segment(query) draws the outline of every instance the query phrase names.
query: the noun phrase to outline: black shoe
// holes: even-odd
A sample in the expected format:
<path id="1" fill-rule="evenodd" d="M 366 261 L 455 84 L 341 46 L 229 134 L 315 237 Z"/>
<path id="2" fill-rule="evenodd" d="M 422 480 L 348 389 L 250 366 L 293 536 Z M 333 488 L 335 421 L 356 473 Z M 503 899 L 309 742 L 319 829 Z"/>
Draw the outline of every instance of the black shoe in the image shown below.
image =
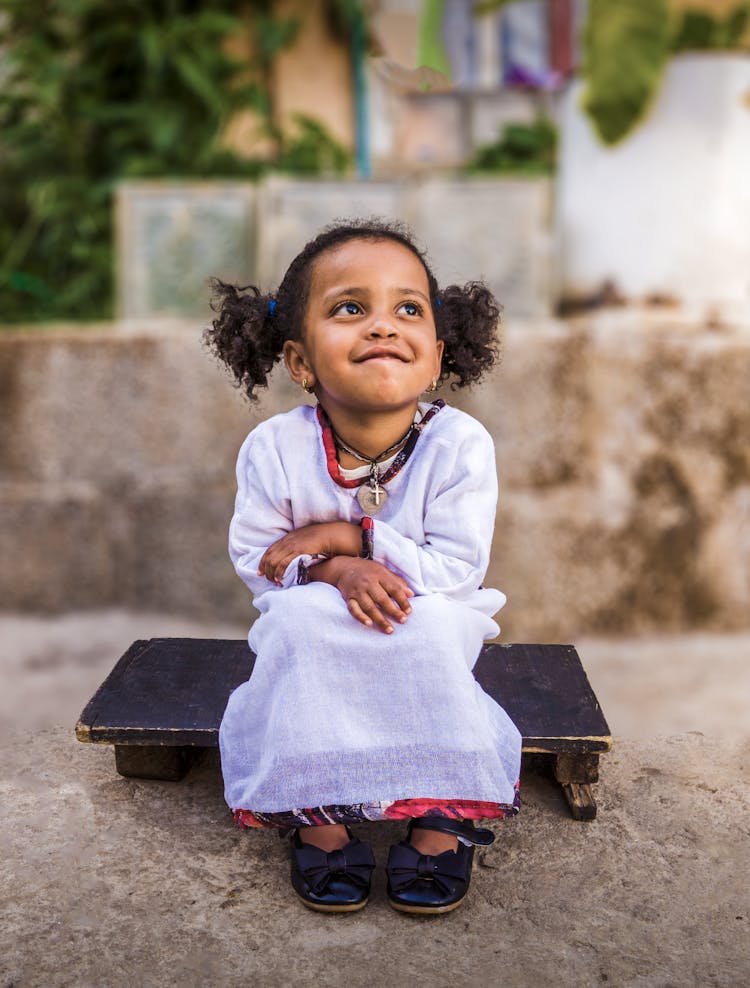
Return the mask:
<path id="1" fill-rule="evenodd" d="M 313 845 L 301 842 L 297 828 L 292 833 L 292 854 L 291 877 L 293 887 L 308 908 L 324 912 L 351 912 L 364 908 L 369 898 L 371 874 L 375 864 L 370 845 L 357 839 L 346 828 L 351 840 L 343 849 L 327 852 Z"/>
<path id="2" fill-rule="evenodd" d="M 457 851 L 447 851 L 435 856 L 422 854 L 410 844 L 413 829 L 427 829 L 451 834 L 469 840 L 472 844 L 489 845 L 494 841 L 494 834 L 488 829 L 476 829 L 471 820 L 457 820 L 436 816 L 415 818 L 410 822 L 406 839 L 391 847 L 386 871 L 388 880 L 387 889 L 389 903 L 397 910 L 409 913 L 431 915 L 449 912 L 459 905 L 468 891 L 475 848 L 458 841 Z"/>

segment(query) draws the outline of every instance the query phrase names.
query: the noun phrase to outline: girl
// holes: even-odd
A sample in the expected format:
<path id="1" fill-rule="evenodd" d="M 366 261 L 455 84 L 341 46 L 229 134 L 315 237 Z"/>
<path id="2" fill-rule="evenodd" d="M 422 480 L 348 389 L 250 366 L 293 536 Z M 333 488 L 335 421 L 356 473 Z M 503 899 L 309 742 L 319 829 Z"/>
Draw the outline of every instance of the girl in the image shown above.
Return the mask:
<path id="1" fill-rule="evenodd" d="M 521 737 L 508 716 L 477 684 L 471 672 L 483 642 L 499 633 L 492 616 L 506 601 L 502 592 L 480 587 L 489 560 L 497 493 L 493 440 L 478 422 L 440 400 L 427 404 L 419 398 L 453 376 L 458 387 L 476 382 L 495 360 L 498 306 L 480 283 L 439 289 L 425 258 L 401 227 L 376 220 L 333 226 L 311 241 L 292 262 L 275 296 L 216 282 L 220 305 L 206 341 L 252 399 L 281 356 L 293 381 L 318 400 L 262 422 L 244 441 L 237 464 L 238 492 L 228 545 L 236 570 L 253 593 L 259 616 L 248 637 L 257 658 L 251 678 L 231 695 L 221 724 L 220 745 L 226 798 L 239 825 L 292 828 L 292 886 L 307 906 L 323 911 L 354 911 L 367 904 L 374 860 L 369 845 L 355 838 L 347 826 L 358 821 L 409 819 L 407 837 L 389 851 L 388 900 L 397 910 L 436 914 L 456 908 L 468 890 L 474 845 L 492 843 L 493 831 L 474 828 L 474 819 L 517 813 Z"/>

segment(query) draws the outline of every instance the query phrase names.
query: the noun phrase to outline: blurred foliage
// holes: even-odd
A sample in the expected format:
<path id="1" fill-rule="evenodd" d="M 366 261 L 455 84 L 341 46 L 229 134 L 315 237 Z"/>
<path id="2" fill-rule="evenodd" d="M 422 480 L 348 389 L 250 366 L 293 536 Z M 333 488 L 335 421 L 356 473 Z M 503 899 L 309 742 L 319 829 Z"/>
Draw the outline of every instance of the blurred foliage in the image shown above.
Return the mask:
<path id="1" fill-rule="evenodd" d="M 288 135 L 283 140 L 280 154 L 274 166 L 279 170 L 300 175 L 341 175 L 351 163 L 352 156 L 349 150 L 337 141 L 320 122 L 304 114 L 298 114 L 294 117 L 297 128 L 296 132 Z"/>
<path id="2" fill-rule="evenodd" d="M 614 144 L 626 137 L 645 114 L 656 95 L 670 54 L 691 50 L 729 50 L 739 48 L 750 21 L 750 2 L 738 3 L 725 15 L 693 8 L 670 15 L 667 0 L 589 0 L 584 36 L 585 54 L 583 72 L 585 83 L 583 106 L 591 118 L 598 134 L 606 144 Z"/>
<path id="3" fill-rule="evenodd" d="M 626 135 L 641 117 L 656 91 L 669 53 L 670 23 L 667 0 L 620 0 L 616 3 L 606 0 L 589 0 L 584 35 L 585 57 L 583 71 L 585 86 L 582 106 L 593 121 L 599 135 L 605 143 L 612 144 Z"/>
<path id="4" fill-rule="evenodd" d="M 113 282 L 112 195 L 115 183 L 121 178 L 188 177 L 258 177 L 269 163 L 243 158 L 221 146 L 220 139 L 230 118 L 239 110 L 253 110 L 277 148 L 280 167 L 307 173 L 345 168 L 345 153 L 314 120 L 303 122 L 298 133 L 286 139 L 275 124 L 269 79 L 274 57 L 294 39 L 297 24 L 290 18 L 274 18 L 271 0 L 256 0 L 250 5 L 237 0 L 91 0 L 0 0 L 0 83 L 0 312 L 5 322 L 52 318 L 99 318 L 111 315 Z M 254 55 L 250 64 L 229 54 L 225 39 L 246 37 Z"/>
<path id="5" fill-rule="evenodd" d="M 451 69 L 442 37 L 442 29 L 445 0 L 423 0 L 421 17 L 418 34 L 417 66 L 430 68 L 444 76 L 450 77 Z"/>
<path id="6" fill-rule="evenodd" d="M 668 0 L 588 0 L 583 32 L 584 56 L 582 75 L 585 83 L 583 105 L 601 139 L 607 144 L 614 144 L 625 138 L 643 117 L 656 95 L 670 54 L 691 50 L 729 50 L 741 48 L 750 24 L 750 0 L 739 1 L 725 15 L 697 6 L 670 13 Z M 510 0 L 478 0 L 473 9 L 478 16 L 504 7 Z"/>
<path id="7" fill-rule="evenodd" d="M 469 166 L 470 172 L 499 173 L 522 175 L 549 175 L 555 170 L 558 138 L 557 128 L 547 116 L 541 116 L 533 123 L 511 123 L 504 126 L 498 141 L 478 147 Z"/>
<path id="8" fill-rule="evenodd" d="M 694 50 L 728 50 L 740 48 L 744 37 L 750 23 L 750 3 L 739 3 L 723 17 L 704 11 L 692 9 L 686 10 L 678 21 L 671 47 L 674 52 Z"/>

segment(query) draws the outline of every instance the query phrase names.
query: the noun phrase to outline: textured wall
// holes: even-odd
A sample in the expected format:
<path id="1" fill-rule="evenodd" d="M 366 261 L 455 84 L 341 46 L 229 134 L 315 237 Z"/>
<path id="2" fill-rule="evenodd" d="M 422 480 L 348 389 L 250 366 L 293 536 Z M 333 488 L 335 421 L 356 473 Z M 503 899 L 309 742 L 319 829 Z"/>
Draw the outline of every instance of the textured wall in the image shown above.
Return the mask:
<path id="1" fill-rule="evenodd" d="M 504 362 L 485 386 L 473 393 L 445 396 L 479 417 L 495 436 L 502 493 L 489 583 L 503 588 L 510 598 L 502 620 L 505 638 L 555 640 L 593 631 L 710 627 L 736 628 L 750 626 L 750 327 L 713 331 L 666 316 L 627 310 L 604 312 L 573 322 L 512 322 L 505 328 Z M 248 597 L 226 557 L 226 529 L 234 498 L 234 456 L 245 434 L 260 418 L 292 406 L 300 397 L 281 375 L 259 406 L 245 404 L 203 349 L 195 327 L 174 325 L 137 333 L 109 327 L 84 331 L 22 332 L 0 335 L 0 599 L 3 607 L 48 611 L 117 605 L 243 620 L 250 612 Z"/>
<path id="2" fill-rule="evenodd" d="M 260 183 L 229 181 L 125 181 L 118 186 L 117 202 L 118 314 L 125 319 L 177 318 L 203 320 L 209 318 L 207 279 L 217 275 L 229 282 L 275 288 L 301 245 L 318 234 L 323 227 L 344 217 L 381 217 L 407 222 L 421 242 L 429 245 L 433 270 L 440 284 L 482 278 L 503 301 L 506 313 L 525 318 L 550 315 L 553 305 L 555 275 L 551 227 L 552 183 L 546 178 L 436 178 L 408 181 L 293 180 L 272 175 Z"/>

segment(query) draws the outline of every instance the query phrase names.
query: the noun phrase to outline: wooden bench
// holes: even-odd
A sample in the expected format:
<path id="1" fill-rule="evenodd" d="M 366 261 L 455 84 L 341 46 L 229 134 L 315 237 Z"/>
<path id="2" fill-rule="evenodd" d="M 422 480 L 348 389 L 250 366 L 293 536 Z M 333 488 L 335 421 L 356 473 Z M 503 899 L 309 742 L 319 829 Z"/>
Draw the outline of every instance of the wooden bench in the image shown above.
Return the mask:
<path id="1" fill-rule="evenodd" d="M 78 741 L 114 744 L 116 769 L 123 776 L 179 781 L 201 749 L 217 746 L 219 726 L 230 692 L 250 677 L 255 657 L 244 640 L 158 638 L 134 642 L 86 706 L 75 728 Z M 523 735 L 523 752 L 545 757 L 561 785 L 572 813 L 577 820 L 591 820 L 597 813 L 591 785 L 597 781 L 599 755 L 612 747 L 610 731 L 573 645 L 509 644 L 488 643 L 483 648 L 474 671 L 479 684 L 505 708 Z"/>

